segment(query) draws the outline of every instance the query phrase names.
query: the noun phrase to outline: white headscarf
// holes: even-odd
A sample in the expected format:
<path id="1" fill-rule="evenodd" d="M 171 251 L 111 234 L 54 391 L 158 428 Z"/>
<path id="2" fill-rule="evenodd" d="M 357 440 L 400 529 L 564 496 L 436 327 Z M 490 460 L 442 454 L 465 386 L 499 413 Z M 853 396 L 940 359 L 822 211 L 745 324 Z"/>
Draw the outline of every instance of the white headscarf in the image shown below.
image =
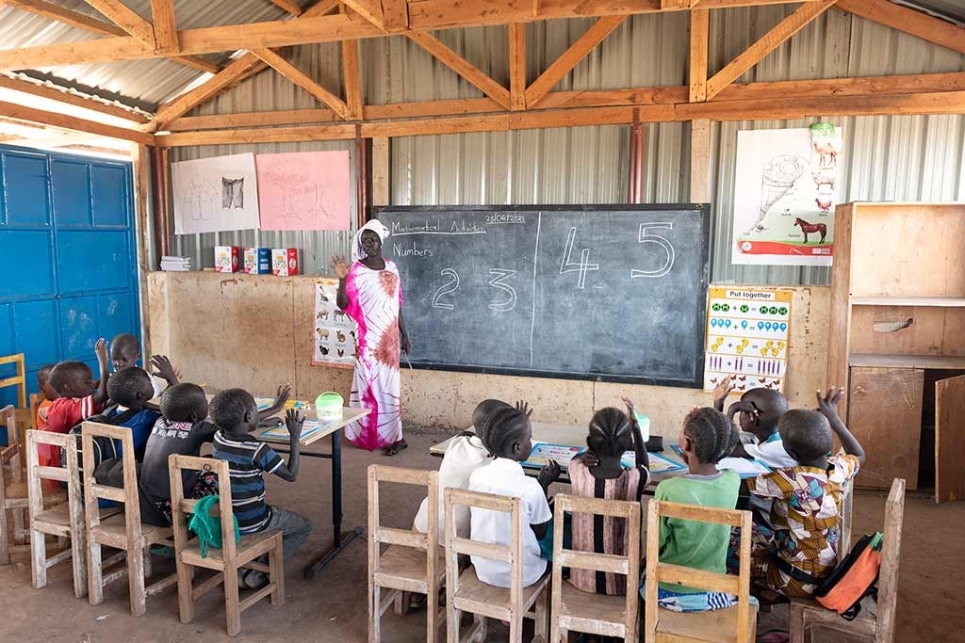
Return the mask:
<path id="1" fill-rule="evenodd" d="M 363 231 L 370 230 L 376 233 L 384 243 L 385 238 L 389 236 L 389 231 L 387 227 L 377 220 L 372 219 L 359 229 L 354 238 L 351 251 L 351 256 L 353 263 L 358 261 L 367 256 L 362 246 L 361 238 Z"/>

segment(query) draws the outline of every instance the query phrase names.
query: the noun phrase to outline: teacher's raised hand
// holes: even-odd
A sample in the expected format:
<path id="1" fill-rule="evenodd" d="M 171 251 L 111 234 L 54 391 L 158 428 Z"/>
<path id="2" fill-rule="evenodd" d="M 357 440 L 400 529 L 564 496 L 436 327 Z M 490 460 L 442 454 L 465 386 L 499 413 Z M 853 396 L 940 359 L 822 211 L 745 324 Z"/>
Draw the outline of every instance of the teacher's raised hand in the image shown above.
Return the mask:
<path id="1" fill-rule="evenodd" d="M 345 279 L 348 275 L 350 271 L 350 266 L 344 256 L 334 255 L 331 260 L 331 264 L 339 279 Z"/>

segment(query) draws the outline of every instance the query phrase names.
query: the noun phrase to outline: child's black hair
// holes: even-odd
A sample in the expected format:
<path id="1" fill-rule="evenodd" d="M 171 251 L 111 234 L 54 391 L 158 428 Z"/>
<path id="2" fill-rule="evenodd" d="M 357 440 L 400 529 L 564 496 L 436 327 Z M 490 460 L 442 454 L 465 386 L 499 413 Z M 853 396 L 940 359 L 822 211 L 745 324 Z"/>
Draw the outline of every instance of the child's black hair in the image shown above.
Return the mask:
<path id="1" fill-rule="evenodd" d="M 760 388 L 755 388 L 744 393 L 740 399 L 749 401 L 761 412 L 760 419 L 761 424 L 768 428 L 775 429 L 781 416 L 787 412 L 789 407 L 786 397 L 778 391 L 772 389 Z"/>
<path id="2" fill-rule="evenodd" d="M 507 457 L 512 454 L 512 448 L 514 443 L 521 441 L 523 435 L 530 425 L 528 417 L 520 411 L 512 407 L 498 408 L 498 409 L 488 415 L 483 433 L 484 444 L 493 457 Z"/>
<path id="3" fill-rule="evenodd" d="M 160 405 L 162 415 L 169 421 L 178 422 L 189 422 L 193 420 L 193 416 L 199 415 L 208 403 L 203 389 L 195 383 L 178 383 L 166 389 L 162 395 Z"/>
<path id="4" fill-rule="evenodd" d="M 600 410 L 595 413 L 589 425 L 589 435 L 587 439 L 588 445 L 595 436 L 600 441 L 602 447 L 597 455 L 607 457 L 617 457 L 633 447 L 632 436 L 632 423 L 624 412 L 617 408 L 609 407 Z"/>
<path id="5" fill-rule="evenodd" d="M 256 405 L 253 396 L 242 388 L 225 389 L 211 400 L 209 411 L 214 424 L 223 430 L 232 431 L 243 425 L 245 413 Z"/>
<path id="6" fill-rule="evenodd" d="M 111 349 L 112 353 L 116 349 L 124 352 L 133 351 L 135 355 L 140 351 L 139 343 L 135 335 L 128 333 L 121 333 L 114 337 L 111 343 Z"/>
<path id="7" fill-rule="evenodd" d="M 513 408 L 509 404 L 500 400 L 492 399 L 486 399 L 478 404 L 474 410 L 472 416 L 473 425 L 476 435 L 485 443 L 485 434 L 487 427 L 487 421 L 490 415 L 497 410 L 504 408 Z"/>
<path id="8" fill-rule="evenodd" d="M 138 393 L 150 387 L 153 391 L 150 375 L 143 369 L 135 366 L 120 369 L 110 376 L 107 385 L 108 396 L 114 402 L 122 406 L 129 407 L 142 404 L 148 400 L 138 397 Z"/>
<path id="9" fill-rule="evenodd" d="M 50 384 L 59 395 L 65 396 L 66 394 L 64 387 L 72 381 L 78 374 L 92 372 L 89 366 L 83 362 L 75 361 L 65 361 L 57 364 L 52 370 L 50 374 Z"/>
<path id="10" fill-rule="evenodd" d="M 703 464 L 714 464 L 731 452 L 738 441 L 738 437 L 735 429 L 725 415 L 716 409 L 709 407 L 693 409 L 685 418 L 683 430 L 685 435 L 694 442 L 693 451 L 698 461 Z"/>
<path id="11" fill-rule="evenodd" d="M 830 424 L 827 418 L 819 412 L 802 409 L 795 409 L 789 411 L 782 416 L 778 426 L 779 432 L 786 451 L 803 464 L 817 459 L 828 454 L 833 446 L 833 439 Z"/>
<path id="12" fill-rule="evenodd" d="M 55 366 L 54 364 L 49 364 L 40 368 L 37 373 L 38 381 L 44 379 L 49 382 L 50 380 L 50 375 Z"/>

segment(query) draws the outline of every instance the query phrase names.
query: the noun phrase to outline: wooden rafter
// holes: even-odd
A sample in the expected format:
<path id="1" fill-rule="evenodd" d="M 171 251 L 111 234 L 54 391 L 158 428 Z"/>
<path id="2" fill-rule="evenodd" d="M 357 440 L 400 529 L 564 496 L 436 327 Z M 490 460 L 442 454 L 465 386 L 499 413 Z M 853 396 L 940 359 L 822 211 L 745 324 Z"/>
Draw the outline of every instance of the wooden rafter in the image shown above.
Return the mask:
<path id="1" fill-rule="evenodd" d="M 0 75 L 0 87 L 21 92 L 35 96 L 68 104 L 141 124 L 145 123 L 147 119 L 143 116 L 137 113 L 118 106 L 100 102 L 44 85 Z"/>
<path id="2" fill-rule="evenodd" d="M 37 109 L 9 102 L 0 102 L 0 116 L 33 122 L 70 130 L 87 132 L 93 134 L 147 144 L 154 144 L 154 136 L 137 130 L 124 128 L 105 124 L 60 113 Z"/>
<path id="3" fill-rule="evenodd" d="M 773 51 L 781 44 L 834 5 L 837 0 L 820 0 L 801 5 L 795 12 L 788 16 L 717 73 L 707 82 L 706 97 L 708 101 L 718 94 L 727 86 Z"/>
<path id="4" fill-rule="evenodd" d="M 479 89 L 506 109 L 510 109 L 510 92 L 505 88 L 432 35 L 422 32 L 407 32 L 405 35 L 467 81 Z"/>
<path id="5" fill-rule="evenodd" d="M 395 33 L 406 30 L 409 26 L 408 9 L 406 0 L 382 0 L 383 17 L 384 19 L 383 25 L 386 31 L 390 33 Z"/>
<path id="6" fill-rule="evenodd" d="M 345 89 L 345 102 L 347 106 L 348 118 L 359 121 L 363 116 L 363 105 L 362 86 L 359 53 L 359 41 L 355 40 L 342 41 L 342 52 L 343 74 Z"/>
<path id="7" fill-rule="evenodd" d="M 153 27 L 157 51 L 168 52 L 178 52 L 179 44 L 174 4 L 174 0 L 151 0 Z"/>
<path id="8" fill-rule="evenodd" d="M 91 33 L 107 36 L 123 37 L 127 36 L 127 32 L 115 25 L 60 6 L 45 0 L 0 0 L 0 4 L 5 4 L 21 10 L 45 17 Z M 182 65 L 210 73 L 217 73 L 221 69 L 220 65 L 192 56 L 178 56 L 171 59 Z"/>
<path id="9" fill-rule="evenodd" d="M 151 48 L 155 47 L 154 29 L 150 23 L 119 0 L 85 0 L 86 3 L 101 13 L 110 20 L 139 41 Z"/>
<path id="10" fill-rule="evenodd" d="M 960 27 L 917 11 L 885 1 L 877 0 L 838 0 L 837 8 L 874 22 L 909 34 L 965 55 L 965 28 Z"/>
<path id="11" fill-rule="evenodd" d="M 690 102 L 704 102 L 707 97 L 707 76 L 709 37 L 709 9 L 694 9 L 690 14 L 689 74 L 688 78 L 690 89 L 689 94 Z"/>
<path id="12" fill-rule="evenodd" d="M 340 98 L 317 83 L 306 73 L 274 51 L 267 49 L 257 49 L 250 52 L 293 83 L 304 89 L 330 108 L 343 119 L 349 119 L 349 108 Z"/>
<path id="13" fill-rule="evenodd" d="M 526 104 L 530 107 L 537 105 L 564 76 L 568 73 L 598 44 L 625 20 L 627 16 L 606 16 L 599 19 L 528 87 L 526 91 Z"/>
<path id="14" fill-rule="evenodd" d="M 508 26 L 509 36 L 510 97 L 511 109 L 515 111 L 521 111 L 526 109 L 526 95 L 525 97 L 527 79 L 526 70 L 526 45 L 525 24 L 517 23 Z"/>
<path id="15" fill-rule="evenodd" d="M 384 20 L 382 7 L 379 0 L 343 0 L 344 5 L 381 30 L 384 30 Z"/>
<path id="16" fill-rule="evenodd" d="M 303 11 L 299 6 L 299 5 L 291 0 L 268 0 L 273 4 L 290 14 L 297 17 L 303 13 Z"/>

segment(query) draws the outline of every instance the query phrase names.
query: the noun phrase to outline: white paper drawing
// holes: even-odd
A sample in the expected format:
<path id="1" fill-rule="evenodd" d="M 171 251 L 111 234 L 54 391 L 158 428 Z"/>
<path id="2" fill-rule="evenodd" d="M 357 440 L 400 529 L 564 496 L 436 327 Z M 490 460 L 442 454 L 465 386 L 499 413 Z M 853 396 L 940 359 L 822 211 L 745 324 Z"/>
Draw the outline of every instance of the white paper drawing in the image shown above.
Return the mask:
<path id="1" fill-rule="evenodd" d="M 175 234 L 204 233 L 258 228 L 259 218 L 256 171 L 254 155 L 250 153 L 177 162 L 172 164 L 171 173 L 174 206 Z"/>

